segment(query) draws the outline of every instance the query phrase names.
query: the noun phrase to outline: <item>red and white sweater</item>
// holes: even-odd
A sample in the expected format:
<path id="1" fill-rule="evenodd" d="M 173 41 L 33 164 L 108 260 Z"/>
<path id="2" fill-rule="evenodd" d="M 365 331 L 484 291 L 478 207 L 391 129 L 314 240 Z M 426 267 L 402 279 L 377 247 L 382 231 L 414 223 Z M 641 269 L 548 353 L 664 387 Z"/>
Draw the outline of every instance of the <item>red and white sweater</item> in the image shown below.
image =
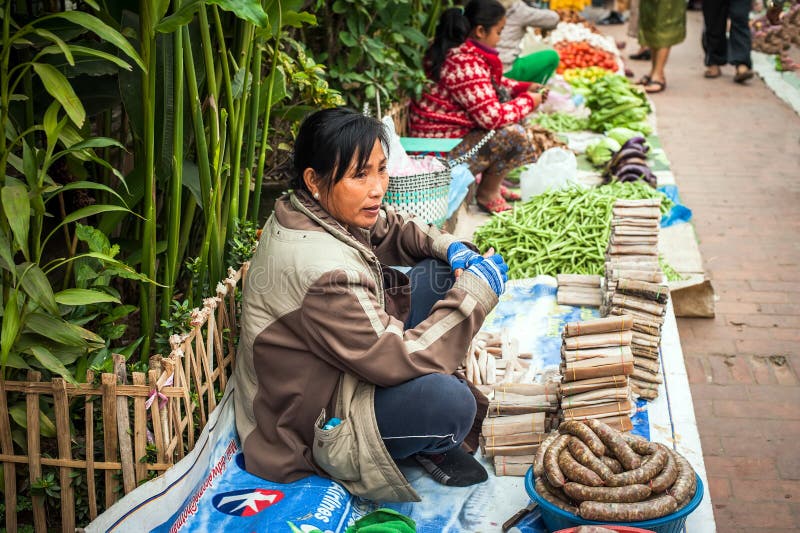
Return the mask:
<path id="1" fill-rule="evenodd" d="M 532 94 L 527 92 L 530 82 L 519 82 L 502 76 L 503 66 L 496 51 L 481 46 L 469 39 L 465 43 L 449 51 L 440 71 L 440 81 L 428 87 L 418 102 L 411 102 L 409 123 L 412 137 L 461 138 L 474 129 L 490 130 L 517 122 L 533 111 L 536 105 Z M 512 99 L 504 104 L 499 101 L 495 85 L 507 88 Z"/>

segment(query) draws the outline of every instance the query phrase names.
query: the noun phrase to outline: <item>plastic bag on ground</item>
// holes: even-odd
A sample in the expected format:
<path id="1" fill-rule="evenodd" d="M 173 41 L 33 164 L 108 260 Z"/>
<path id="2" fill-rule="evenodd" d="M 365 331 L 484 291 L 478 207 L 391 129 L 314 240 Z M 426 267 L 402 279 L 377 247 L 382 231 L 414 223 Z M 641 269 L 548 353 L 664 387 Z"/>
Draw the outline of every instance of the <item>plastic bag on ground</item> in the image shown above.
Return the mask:
<path id="1" fill-rule="evenodd" d="M 522 199 L 526 201 L 549 190 L 556 190 L 570 186 L 577 185 L 577 161 L 575 156 L 571 151 L 561 148 L 552 148 L 545 151 L 539 158 L 537 162 L 529 166 L 520 176 L 520 184 Z"/>

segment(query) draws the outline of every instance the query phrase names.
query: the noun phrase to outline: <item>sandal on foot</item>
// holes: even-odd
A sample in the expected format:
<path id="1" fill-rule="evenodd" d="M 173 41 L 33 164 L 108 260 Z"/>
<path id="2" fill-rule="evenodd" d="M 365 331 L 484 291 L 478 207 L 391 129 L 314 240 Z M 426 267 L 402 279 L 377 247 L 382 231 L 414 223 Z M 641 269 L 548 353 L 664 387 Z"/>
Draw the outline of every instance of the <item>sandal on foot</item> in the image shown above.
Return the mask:
<path id="1" fill-rule="evenodd" d="M 517 201 L 521 200 L 521 195 L 508 189 L 506 186 L 500 186 L 500 193 L 503 198 L 508 201 Z"/>
<path id="2" fill-rule="evenodd" d="M 736 73 L 734 77 L 734 81 L 738 83 L 743 83 L 753 77 L 754 73 L 752 69 L 746 67 L 743 71 L 737 67 Z"/>
<path id="3" fill-rule="evenodd" d="M 490 214 L 494 214 L 501 213 L 513 209 L 513 207 L 507 203 L 505 199 L 501 196 L 484 204 L 483 204 L 476 200 L 477 206 L 483 211 Z"/>
<path id="4" fill-rule="evenodd" d="M 653 94 L 663 92 L 666 88 L 666 81 L 660 81 L 651 79 L 644 87 L 645 92 L 649 94 Z M 648 89 L 648 87 L 652 87 L 655 86 L 655 89 Z"/>
<path id="5" fill-rule="evenodd" d="M 715 65 L 711 65 L 706 69 L 704 73 L 704 77 L 710 79 L 717 78 L 721 76 L 721 70 L 719 66 Z"/>
<path id="6" fill-rule="evenodd" d="M 651 78 L 649 75 L 645 75 L 636 83 L 639 85 L 647 85 L 651 83 Z"/>
<path id="7" fill-rule="evenodd" d="M 646 49 L 637 53 L 629 55 L 629 58 L 635 60 L 651 60 L 652 56 L 650 49 Z"/>

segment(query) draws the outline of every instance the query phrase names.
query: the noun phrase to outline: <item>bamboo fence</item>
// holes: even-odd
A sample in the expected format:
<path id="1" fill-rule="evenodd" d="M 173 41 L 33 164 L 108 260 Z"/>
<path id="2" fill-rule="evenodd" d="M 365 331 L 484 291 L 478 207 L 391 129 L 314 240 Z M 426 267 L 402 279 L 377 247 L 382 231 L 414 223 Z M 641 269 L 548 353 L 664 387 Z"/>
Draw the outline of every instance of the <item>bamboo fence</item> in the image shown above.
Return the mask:
<path id="1" fill-rule="evenodd" d="M 74 385 L 59 377 L 43 383 L 39 371 L 29 371 L 27 381 L 0 381 L 0 461 L 3 465 L 6 531 L 18 530 L 17 485 L 17 468 L 26 466 L 31 486 L 43 476 L 43 468 L 56 469 L 60 486 L 61 528 L 62 532 L 74 532 L 76 527 L 75 503 L 77 490 L 85 492 L 91 520 L 141 483 L 164 472 L 191 450 L 217 403 L 217 394 L 223 392 L 234 366 L 237 333 L 236 285 L 243 283 L 249 264 L 245 263 L 237 272 L 229 268 L 229 277 L 217 285 L 216 296 L 205 299 L 203 308 L 193 310 L 190 333 L 170 337 L 171 352 L 168 357 L 152 356 L 148 373 L 134 372 L 128 378 L 123 355 L 114 354 L 114 373 L 103 373 L 98 382 L 90 371 L 84 384 Z M 9 395 L 25 403 L 27 453 L 14 446 L 9 410 Z M 45 496 L 39 493 L 31 493 L 33 527 L 37 533 L 47 531 Z M 41 403 L 53 405 L 56 438 L 47 439 L 41 436 Z M 75 473 L 82 474 L 86 486 L 74 487 Z M 86 447 L 77 454 L 73 452 L 73 443 L 83 443 Z M 98 479 L 102 480 L 102 501 L 98 504 Z M 96 431 L 98 421 L 103 429 Z"/>

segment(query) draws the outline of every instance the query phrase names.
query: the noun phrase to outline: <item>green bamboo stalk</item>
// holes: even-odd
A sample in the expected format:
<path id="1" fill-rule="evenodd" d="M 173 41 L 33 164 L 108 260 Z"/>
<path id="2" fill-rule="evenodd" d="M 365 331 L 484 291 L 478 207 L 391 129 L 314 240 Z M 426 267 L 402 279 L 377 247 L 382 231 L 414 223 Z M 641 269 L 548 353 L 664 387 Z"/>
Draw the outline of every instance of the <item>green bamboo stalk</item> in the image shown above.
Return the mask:
<path id="1" fill-rule="evenodd" d="M 0 124 L 5 125 L 9 119 L 10 88 L 9 71 L 9 65 L 11 46 L 4 46 L 0 53 Z M 6 134 L 0 135 L 0 186 L 5 184 L 8 150 L 6 144 Z M 8 43 L 10 36 L 11 2 L 6 1 L 5 6 L 2 24 L 2 35 L 3 43 Z M 1 216 L 0 220 L 2 220 L 4 229 L 7 225 L 5 216 Z"/>
<path id="2" fill-rule="evenodd" d="M 255 193 L 254 198 L 255 210 L 255 219 L 257 222 L 258 210 L 260 200 L 266 156 L 269 127 L 275 77 L 278 65 L 278 61 L 280 41 L 280 29 L 282 26 L 282 10 L 281 1 L 278 0 L 278 19 L 277 24 L 278 30 L 275 34 L 275 39 L 272 56 L 272 62 L 268 84 L 268 91 L 263 120 L 263 129 L 258 164 L 255 179 Z"/>
<path id="3" fill-rule="evenodd" d="M 140 0 L 140 36 L 142 61 L 147 67 L 147 71 L 143 72 L 142 82 L 144 175 L 145 184 L 142 245 L 142 273 L 152 280 L 157 280 L 156 263 L 156 187 L 155 164 L 155 134 L 156 60 L 153 7 L 149 0 Z M 149 357 L 150 341 L 154 333 L 156 309 L 156 287 L 149 283 L 141 283 L 141 298 L 142 334 L 144 338 L 141 348 L 141 362 L 147 362 Z"/>
<path id="4" fill-rule="evenodd" d="M 234 138 L 233 159 L 233 169 L 232 176 L 234 180 L 240 183 L 241 190 L 239 201 L 239 211 L 234 215 L 240 220 L 246 220 L 250 193 L 250 186 L 251 170 L 247 167 L 243 177 L 241 170 L 243 154 L 243 143 L 245 127 L 249 117 L 250 92 L 246 88 L 251 66 L 251 62 L 253 53 L 254 25 L 247 22 L 248 30 L 244 32 L 246 45 L 245 57 L 240 67 L 245 73 L 244 89 L 240 101 L 240 107 L 238 111 L 237 127 Z M 233 220 L 229 220 L 228 227 L 234 227 Z"/>
<path id="5" fill-rule="evenodd" d="M 205 6 L 201 6 L 198 12 L 198 17 L 202 46 L 206 75 L 206 91 L 209 99 L 211 111 L 208 113 L 211 120 L 209 131 L 209 144 L 213 147 L 217 147 L 219 140 L 219 121 L 217 109 L 217 104 L 219 97 L 219 89 L 217 81 L 216 72 L 217 67 L 214 60 L 214 53 L 213 42 L 211 38 L 208 18 Z"/>
<path id="6" fill-rule="evenodd" d="M 215 219 L 215 211 L 212 193 L 212 176 L 207 141 L 205 135 L 205 128 L 202 111 L 202 104 L 200 100 L 196 74 L 194 67 L 193 55 L 188 27 L 184 26 L 182 30 L 183 38 L 184 67 L 187 77 L 187 87 L 189 96 L 199 173 L 201 193 L 201 199 L 205 220 Z M 208 265 L 207 257 L 201 255 L 200 259 L 203 265 Z M 205 235 L 203 239 L 209 239 L 210 235 Z M 212 223 L 212 232 L 214 227 Z"/>
<path id="7" fill-rule="evenodd" d="M 170 204 L 167 231 L 167 254 L 165 268 L 165 279 L 161 302 L 162 316 L 168 316 L 170 306 L 175 290 L 179 265 L 179 244 L 181 217 L 181 208 L 183 168 L 184 120 L 183 114 L 184 108 L 184 58 L 182 50 L 182 33 L 179 29 L 173 33 L 173 59 L 174 63 L 173 78 L 174 127 L 173 132 L 173 152 L 172 173 L 168 200 Z M 180 0 L 174 0 L 173 10 L 178 10 L 180 6 Z"/>
<path id="8" fill-rule="evenodd" d="M 226 108 L 232 125 L 237 124 L 237 111 L 234 105 L 230 70 L 230 64 L 227 47 L 225 43 L 225 34 L 217 6 L 213 5 L 212 11 L 219 49 L 219 62 L 222 72 L 225 91 Z M 224 177 L 220 197 L 227 208 L 234 213 L 238 213 L 238 191 L 239 179 L 230 179 L 230 171 Z M 219 233 L 222 237 L 222 243 L 224 247 L 224 238 L 227 234 L 228 218 L 219 220 Z M 225 146 L 221 142 L 218 149 L 223 150 Z"/>
<path id="9" fill-rule="evenodd" d="M 249 117 L 247 151 L 245 162 L 245 169 L 252 172 L 255 162 L 256 139 L 258 124 L 258 112 L 260 105 L 262 85 L 263 85 L 261 74 L 264 38 L 259 34 L 254 45 L 255 55 L 251 74 L 253 81 L 253 97 Z M 257 186 L 254 191 L 252 213 L 251 217 L 254 222 L 258 223 L 261 191 Z M 264 134 L 268 133 L 266 127 L 262 132 Z M 248 184 L 251 177 L 248 175 Z M 256 179 L 256 185 L 260 181 Z"/>

